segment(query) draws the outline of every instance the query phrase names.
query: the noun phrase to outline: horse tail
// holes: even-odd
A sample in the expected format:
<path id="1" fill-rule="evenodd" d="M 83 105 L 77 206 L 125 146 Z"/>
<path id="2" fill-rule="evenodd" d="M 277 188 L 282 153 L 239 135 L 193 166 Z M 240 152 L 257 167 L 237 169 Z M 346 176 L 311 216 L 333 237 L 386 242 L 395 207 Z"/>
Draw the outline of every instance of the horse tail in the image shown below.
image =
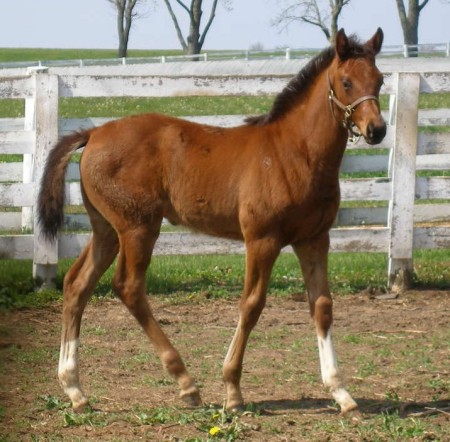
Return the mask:
<path id="1" fill-rule="evenodd" d="M 50 241 L 54 241 L 58 231 L 62 224 L 64 219 L 65 181 L 65 175 L 71 155 L 78 149 L 86 145 L 91 135 L 91 130 L 84 130 L 66 136 L 60 139 L 50 152 L 47 158 L 44 171 L 42 177 L 38 200 L 38 222 L 41 227 L 43 237 Z"/>

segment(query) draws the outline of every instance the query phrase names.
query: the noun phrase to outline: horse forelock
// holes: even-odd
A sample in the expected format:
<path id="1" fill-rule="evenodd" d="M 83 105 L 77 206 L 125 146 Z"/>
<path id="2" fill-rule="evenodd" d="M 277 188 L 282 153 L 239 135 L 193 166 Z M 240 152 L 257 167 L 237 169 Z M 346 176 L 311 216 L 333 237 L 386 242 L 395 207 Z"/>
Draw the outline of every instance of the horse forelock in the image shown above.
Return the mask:
<path id="1" fill-rule="evenodd" d="M 342 61 L 347 60 L 351 58 L 369 57 L 373 57 L 376 55 L 374 52 L 372 47 L 365 44 L 362 44 L 357 36 L 352 34 L 348 38 L 348 49 L 346 57 Z"/>
<path id="2" fill-rule="evenodd" d="M 245 122 L 250 125 L 261 126 L 267 124 L 276 120 L 291 110 L 294 105 L 300 101 L 315 79 L 323 70 L 328 68 L 333 60 L 336 54 L 334 46 L 330 46 L 314 57 L 303 67 L 295 77 L 291 79 L 284 89 L 276 96 L 271 110 L 266 114 L 246 118 Z M 365 45 L 361 44 L 355 35 L 351 35 L 348 39 L 349 48 L 346 59 L 363 57 L 374 56 L 372 50 Z"/>

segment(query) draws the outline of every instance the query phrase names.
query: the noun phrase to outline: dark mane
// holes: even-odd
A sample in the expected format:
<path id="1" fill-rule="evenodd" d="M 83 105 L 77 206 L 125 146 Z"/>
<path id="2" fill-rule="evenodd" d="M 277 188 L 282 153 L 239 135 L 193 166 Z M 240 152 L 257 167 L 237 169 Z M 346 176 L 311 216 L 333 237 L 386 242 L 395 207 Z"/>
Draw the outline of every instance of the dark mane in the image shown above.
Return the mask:
<path id="1" fill-rule="evenodd" d="M 335 50 L 334 46 L 330 46 L 309 61 L 276 97 L 270 111 L 266 114 L 246 118 L 245 121 L 248 125 L 261 126 L 267 124 L 276 120 L 288 112 L 301 98 L 308 89 L 318 74 L 328 67 L 331 63 L 335 56 Z M 359 42 L 355 36 L 349 36 L 349 45 L 348 58 L 360 57 L 365 55 L 369 55 L 368 49 Z"/>

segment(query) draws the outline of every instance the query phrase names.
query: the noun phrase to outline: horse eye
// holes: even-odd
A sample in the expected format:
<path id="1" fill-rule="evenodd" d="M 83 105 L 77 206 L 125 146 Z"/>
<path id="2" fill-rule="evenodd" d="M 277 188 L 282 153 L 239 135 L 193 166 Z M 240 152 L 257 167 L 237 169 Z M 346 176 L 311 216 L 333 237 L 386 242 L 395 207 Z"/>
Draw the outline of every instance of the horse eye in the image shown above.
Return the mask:
<path id="1" fill-rule="evenodd" d="M 350 80 L 346 79 L 345 78 L 342 82 L 343 86 L 345 90 L 350 90 L 352 88 L 352 84 Z"/>

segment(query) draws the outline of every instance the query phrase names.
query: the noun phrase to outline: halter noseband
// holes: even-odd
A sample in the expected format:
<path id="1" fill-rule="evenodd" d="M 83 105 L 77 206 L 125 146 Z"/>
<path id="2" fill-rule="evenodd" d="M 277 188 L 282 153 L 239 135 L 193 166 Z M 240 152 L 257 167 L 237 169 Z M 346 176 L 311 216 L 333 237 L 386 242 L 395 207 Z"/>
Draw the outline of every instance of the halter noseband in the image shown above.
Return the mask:
<path id="1" fill-rule="evenodd" d="M 355 130 L 356 124 L 352 121 L 352 116 L 356 109 L 358 105 L 365 101 L 370 100 L 374 100 L 379 104 L 379 101 L 377 97 L 373 95 L 367 95 L 359 98 L 352 103 L 348 105 L 344 105 L 336 96 L 332 86 L 329 74 L 329 71 L 327 71 L 328 84 L 329 88 L 328 99 L 329 97 L 330 108 L 333 116 L 335 120 L 339 123 L 342 123 L 343 127 L 347 129 L 349 138 L 349 142 L 356 144 L 359 140 L 361 136 L 361 132 Z M 344 117 L 342 121 L 343 122 L 339 122 L 335 114 L 333 103 L 337 105 L 344 113 Z"/>

